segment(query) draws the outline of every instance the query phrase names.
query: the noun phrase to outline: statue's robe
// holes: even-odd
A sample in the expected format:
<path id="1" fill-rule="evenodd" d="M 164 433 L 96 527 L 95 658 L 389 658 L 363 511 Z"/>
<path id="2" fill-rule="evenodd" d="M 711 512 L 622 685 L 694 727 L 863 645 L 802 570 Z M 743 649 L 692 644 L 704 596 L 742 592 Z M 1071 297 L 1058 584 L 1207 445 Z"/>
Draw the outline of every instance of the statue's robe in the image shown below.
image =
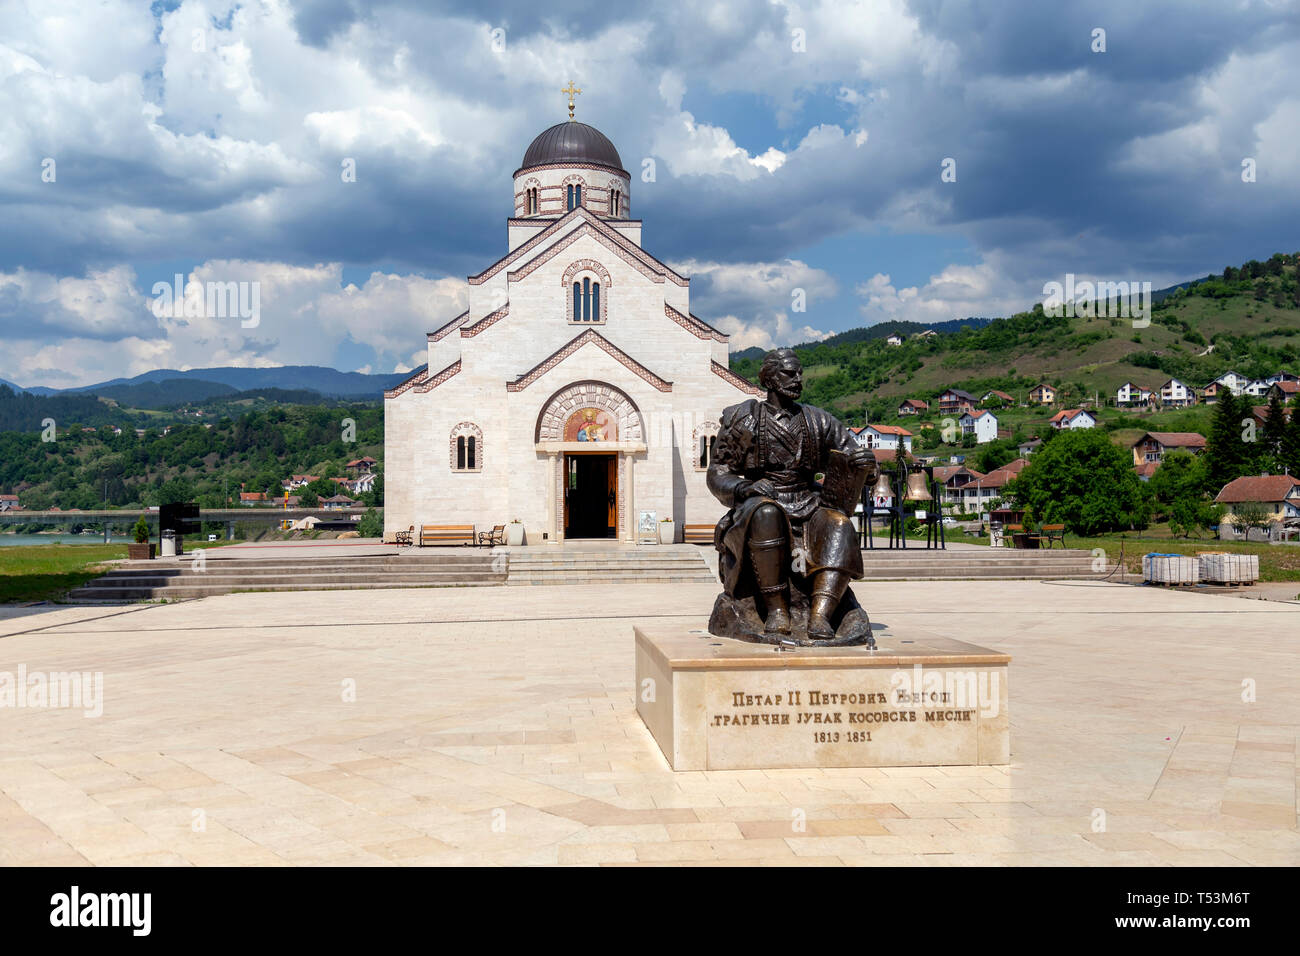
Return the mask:
<path id="1" fill-rule="evenodd" d="M 750 519 L 763 503 L 776 503 L 786 518 L 790 547 L 802 549 L 803 573 L 808 576 L 823 568 L 841 570 L 852 579 L 862 578 L 863 566 L 856 532 L 848 515 L 821 506 L 817 474 L 826 472 L 830 450 L 837 449 L 849 455 L 860 447 L 850 430 L 831 414 L 815 406 L 796 404 L 792 410 L 774 409 L 763 399 L 751 399 L 724 410 L 707 478 L 709 490 L 730 509 L 715 528 L 715 545 L 720 553 L 719 574 L 727 594 L 736 599 L 754 594 L 755 586 L 746 544 Z M 736 495 L 742 483 L 770 479 L 776 491 L 775 499 L 755 494 L 737 502 Z"/>

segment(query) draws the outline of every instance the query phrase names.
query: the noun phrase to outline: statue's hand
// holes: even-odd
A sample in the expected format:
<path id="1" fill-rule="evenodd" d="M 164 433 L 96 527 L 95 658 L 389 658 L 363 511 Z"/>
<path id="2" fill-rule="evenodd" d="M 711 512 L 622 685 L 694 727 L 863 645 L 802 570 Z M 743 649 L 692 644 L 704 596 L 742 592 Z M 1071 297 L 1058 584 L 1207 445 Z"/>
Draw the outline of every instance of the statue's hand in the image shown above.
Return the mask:
<path id="1" fill-rule="evenodd" d="M 866 468 L 873 474 L 876 470 L 876 463 L 874 454 L 868 449 L 860 447 L 851 452 L 848 458 L 849 464 L 857 468 Z"/>
<path id="2" fill-rule="evenodd" d="M 759 496 L 772 498 L 776 498 L 776 491 L 772 482 L 768 479 L 763 478 L 752 482 L 747 490 L 746 497 Z"/>

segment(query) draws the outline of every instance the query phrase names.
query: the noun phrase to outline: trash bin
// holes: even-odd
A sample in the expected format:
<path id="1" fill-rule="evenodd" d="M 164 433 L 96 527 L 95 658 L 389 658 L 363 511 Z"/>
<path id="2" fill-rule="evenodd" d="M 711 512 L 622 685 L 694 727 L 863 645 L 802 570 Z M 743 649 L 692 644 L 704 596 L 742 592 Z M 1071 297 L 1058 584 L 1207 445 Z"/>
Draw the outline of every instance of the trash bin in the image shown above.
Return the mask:
<path id="1" fill-rule="evenodd" d="M 161 541 L 160 556 L 165 557 L 171 556 L 174 557 L 177 553 L 177 544 L 175 531 L 167 530 L 161 533 Z"/>

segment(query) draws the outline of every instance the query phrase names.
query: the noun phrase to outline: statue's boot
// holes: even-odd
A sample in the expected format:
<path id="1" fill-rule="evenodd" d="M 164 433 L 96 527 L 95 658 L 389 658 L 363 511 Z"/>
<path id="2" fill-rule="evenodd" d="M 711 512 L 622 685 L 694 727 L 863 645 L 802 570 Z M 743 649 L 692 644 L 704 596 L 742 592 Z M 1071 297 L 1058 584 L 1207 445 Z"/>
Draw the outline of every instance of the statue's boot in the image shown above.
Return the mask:
<path id="1" fill-rule="evenodd" d="M 837 608 L 848 585 L 848 577 L 844 572 L 828 569 L 824 569 L 816 574 L 811 599 L 808 633 L 811 640 L 832 640 L 836 635 L 831 619 Z"/>
<path id="2" fill-rule="evenodd" d="M 749 546 L 751 562 L 754 570 L 759 598 L 765 610 L 765 631 L 769 633 L 790 634 L 792 628 L 788 602 L 788 584 L 784 575 L 786 540 L 782 537 L 759 540 L 751 540 Z"/>

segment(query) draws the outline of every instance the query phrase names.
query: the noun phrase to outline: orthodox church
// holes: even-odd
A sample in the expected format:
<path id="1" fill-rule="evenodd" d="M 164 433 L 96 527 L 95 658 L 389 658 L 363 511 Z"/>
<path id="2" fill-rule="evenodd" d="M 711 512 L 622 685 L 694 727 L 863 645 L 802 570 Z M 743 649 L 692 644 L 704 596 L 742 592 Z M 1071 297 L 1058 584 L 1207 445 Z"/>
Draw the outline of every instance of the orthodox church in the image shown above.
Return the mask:
<path id="1" fill-rule="evenodd" d="M 705 477 L 722 410 L 761 391 L 728 370 L 728 337 L 690 312 L 688 280 L 642 248 L 642 221 L 633 217 L 631 178 L 612 142 L 594 127 L 573 120 L 572 86 L 569 119 L 540 133 L 529 146 L 513 179 L 514 215 L 507 220 L 507 253 L 469 278 L 469 308 L 427 334 L 428 365 L 385 394 L 385 537 L 421 524 L 472 524 L 481 530 L 521 520 L 529 546 L 580 538 L 637 540 L 639 520 L 652 537 L 651 517 L 672 519 L 679 542 L 684 524 L 714 523 L 726 509 L 706 490 Z"/>

